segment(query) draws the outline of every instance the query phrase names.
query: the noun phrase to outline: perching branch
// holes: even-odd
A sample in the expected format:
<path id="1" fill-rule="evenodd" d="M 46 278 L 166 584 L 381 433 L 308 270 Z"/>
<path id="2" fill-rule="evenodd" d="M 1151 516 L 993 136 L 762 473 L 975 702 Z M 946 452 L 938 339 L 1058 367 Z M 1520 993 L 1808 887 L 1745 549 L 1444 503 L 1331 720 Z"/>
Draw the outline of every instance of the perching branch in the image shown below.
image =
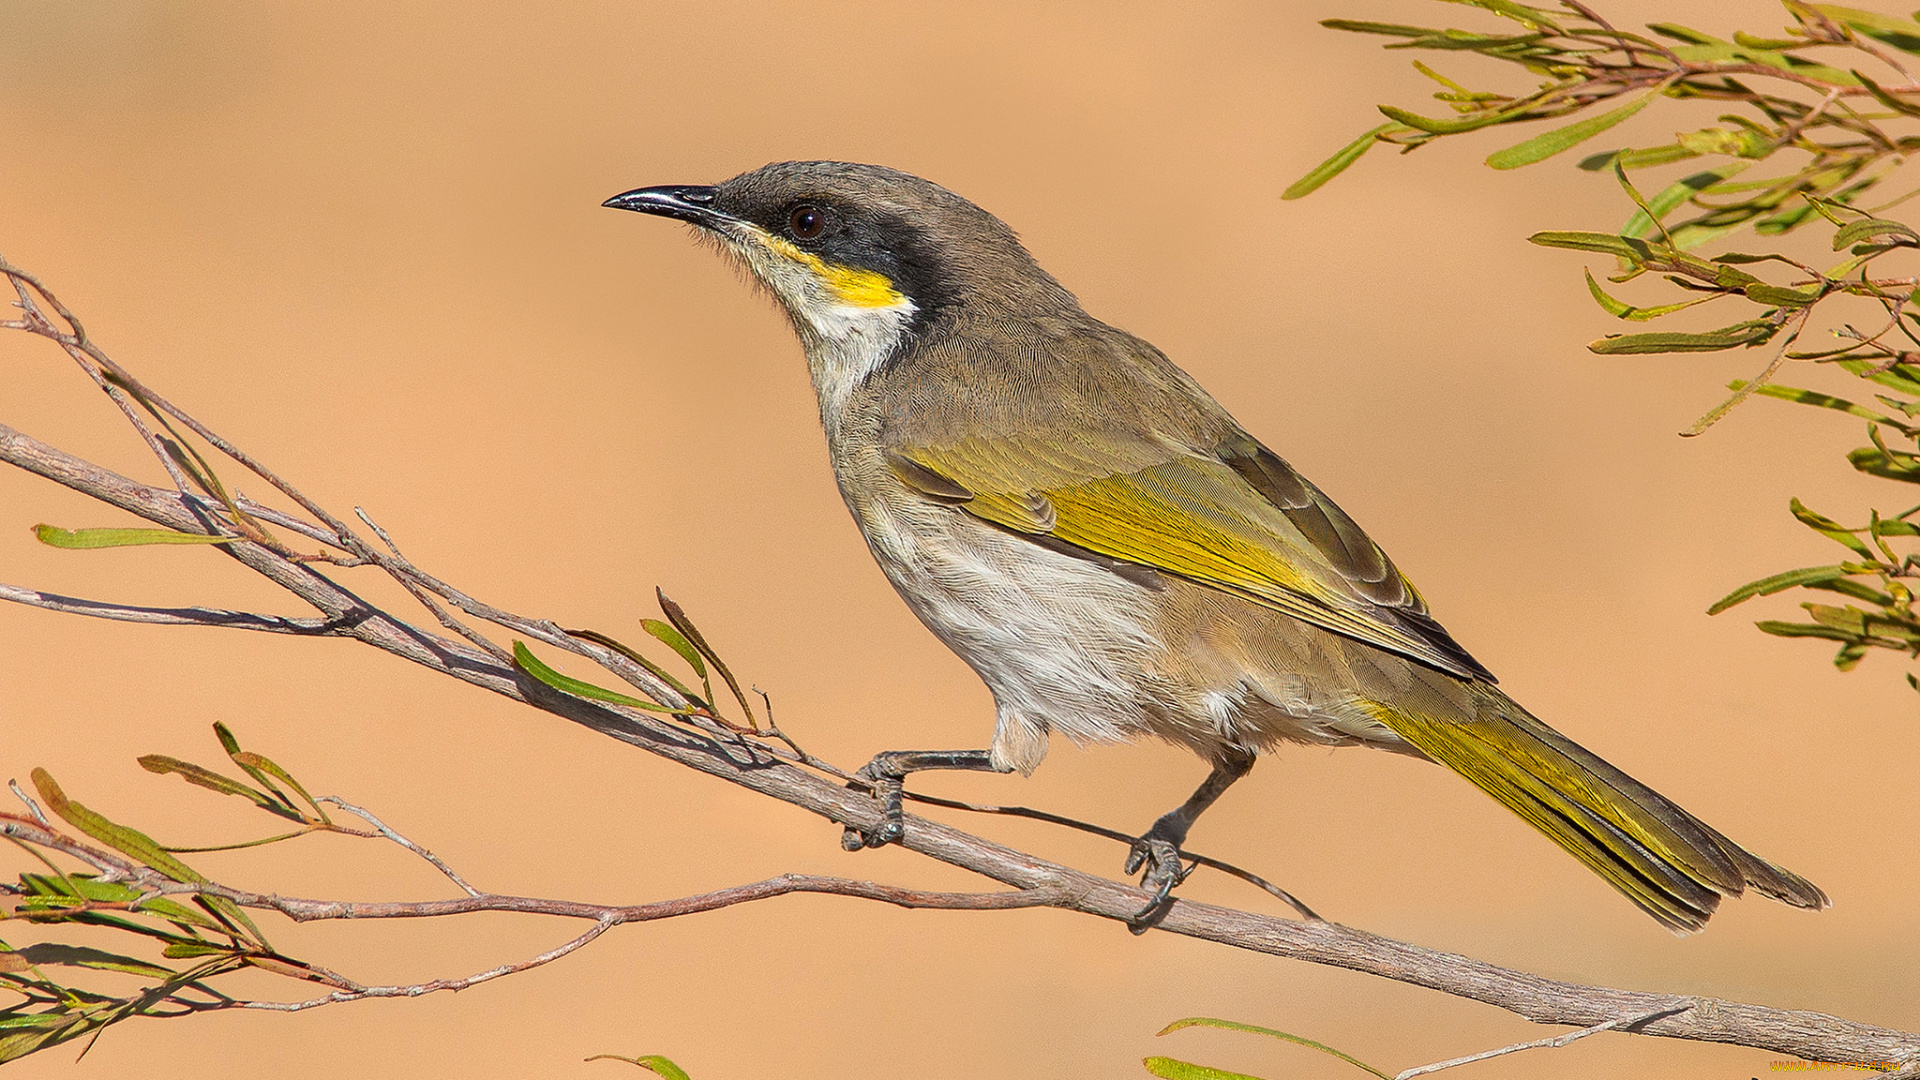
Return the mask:
<path id="1" fill-rule="evenodd" d="M 76 898 L 62 905 L 41 904 L 22 917 L 48 921 L 101 912 L 152 913 L 155 899 L 217 897 L 244 909 L 275 912 L 298 922 L 344 919 L 432 918 L 491 911 L 591 920 L 591 928 L 553 949 L 467 976 L 405 985 L 369 986 L 261 948 L 243 954 L 272 971 L 334 987 L 325 996 L 289 1002 L 220 998 L 193 1011 L 227 1008 L 297 1011 L 369 998 L 413 997 L 444 990 L 459 990 L 546 964 L 581 948 L 614 926 L 686 916 L 795 893 L 818 893 L 865 898 L 904 907 L 958 910 L 1001 910 L 1049 905 L 1061 898 L 1041 888 L 979 893 L 924 891 L 827 876 L 792 874 L 678 899 L 635 905 L 606 905 L 495 894 L 476 890 L 437 857 L 368 814 L 330 795 L 320 798 L 374 822 L 377 833 L 407 848 L 439 869 L 468 894 L 458 899 L 403 902 L 332 901 L 289 897 L 237 889 L 212 882 L 184 882 L 118 852 L 81 841 L 36 820 L 0 813 L 0 836 L 43 851 L 61 853 L 94 869 L 83 881 L 125 885 L 139 894 L 121 902 Z M 11 955 L 33 956 L 32 948 Z"/>
<path id="2" fill-rule="evenodd" d="M 0 423 L 0 460 L 187 537 L 221 537 L 213 546 L 318 612 L 317 620 L 196 608 L 157 610 L 79 600 L 8 586 L 0 597 L 53 610 L 172 625 L 211 625 L 348 638 L 565 719 L 687 767 L 806 810 L 834 824 L 870 831 L 880 818 L 874 800 L 844 784 L 845 774 L 802 753 L 775 730 L 739 725 L 722 717 L 696 657 L 712 658 L 690 625 L 649 628 L 703 675 L 698 691 L 635 652 L 484 604 L 413 565 L 391 547 L 376 547 L 182 410 L 149 391 L 92 344 L 76 319 L 31 277 L 0 261 L 19 288 L 24 317 L 7 325 L 53 340 L 116 399 L 177 484 L 173 489 L 139 483 Z M 1590 986 L 1550 979 L 1316 920 L 1289 919 L 1175 898 L 1155 928 L 1251 951 L 1346 968 L 1497 1006 L 1540 1023 L 1588 1027 L 1656 1015 L 1632 1029 L 1639 1033 L 1760 1048 L 1813 1060 L 1920 1063 L 1920 1036 L 1822 1014 L 1706 998 Z M 902 847 L 1011 887 L 1012 892 L 936 894 L 860 882 L 789 875 L 698 897 L 618 908 L 486 894 L 410 904 L 364 905 L 247 893 L 170 872 L 152 859 L 134 859 L 61 835 L 30 815 L 0 817 L 8 836 L 80 859 L 102 875 L 136 883 L 144 905 L 189 898 L 213 912 L 274 911 L 292 918 L 445 916 L 478 910 L 512 910 L 594 920 L 593 928 L 547 954 L 467 978 L 407 988 L 335 985 L 335 994 L 393 996 L 468 985 L 563 956 L 621 922 L 673 916 L 796 891 L 817 891 L 914 906 L 997 908 L 1040 905 L 1131 924 L 1153 897 L 1137 887 L 1052 862 L 931 820 L 909 815 Z M 494 643 L 467 618 L 591 659 L 646 696 L 635 699 L 571 680 L 552 684 L 532 675 L 531 652 Z M 371 567 L 408 587 L 453 638 L 378 608 L 332 576 L 354 567 Z M 179 428 L 266 480 L 308 516 L 269 510 L 231 493 Z M 223 916 L 236 955 L 258 967 L 271 956 L 260 935 Z M 90 531 L 41 531 L 67 546 L 154 541 Z M 280 796 L 278 813 L 305 821 L 319 800 L 298 803 L 256 772 L 254 778 Z M 293 550 L 269 526 L 321 546 L 320 554 Z M 282 777 L 233 745 L 228 752 L 242 767 Z M 171 986 L 182 996 L 205 974 L 195 968 Z M 178 1007 L 191 1011 L 228 1006 L 204 995 Z M 298 974 L 324 983 L 339 977 L 307 965 Z"/>

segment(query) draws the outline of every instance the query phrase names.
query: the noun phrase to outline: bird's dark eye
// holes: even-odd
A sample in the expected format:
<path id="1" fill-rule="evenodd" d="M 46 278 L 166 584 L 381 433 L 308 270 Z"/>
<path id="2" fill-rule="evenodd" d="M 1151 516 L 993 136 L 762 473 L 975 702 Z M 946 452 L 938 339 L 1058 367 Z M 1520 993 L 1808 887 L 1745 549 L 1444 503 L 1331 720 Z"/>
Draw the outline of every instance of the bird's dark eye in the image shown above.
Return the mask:
<path id="1" fill-rule="evenodd" d="M 821 235 L 827 225 L 827 215 L 820 207 L 804 204 L 791 209 L 787 226 L 794 237 L 804 240 L 812 239 Z"/>

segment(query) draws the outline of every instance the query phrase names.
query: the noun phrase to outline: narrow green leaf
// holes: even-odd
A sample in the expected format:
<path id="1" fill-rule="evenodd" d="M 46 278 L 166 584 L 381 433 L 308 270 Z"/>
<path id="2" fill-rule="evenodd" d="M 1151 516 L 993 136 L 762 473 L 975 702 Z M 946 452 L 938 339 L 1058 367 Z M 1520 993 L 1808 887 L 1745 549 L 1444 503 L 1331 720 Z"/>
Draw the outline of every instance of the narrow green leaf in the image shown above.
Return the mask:
<path id="1" fill-rule="evenodd" d="M 1486 160 L 1486 164 L 1496 169 L 1511 169 L 1534 163 L 1562 152 L 1633 116 L 1667 88 L 1665 83 L 1628 103 L 1612 110 L 1536 136 L 1523 142 L 1491 154 Z"/>
<path id="2" fill-rule="evenodd" d="M 1443 135 L 1465 133 L 1513 119 L 1524 114 L 1530 106 L 1475 113 L 1460 119 L 1452 120 L 1430 118 L 1391 105 L 1380 105 L 1378 110 L 1390 119 L 1410 128 L 1436 135 Z"/>
<path id="3" fill-rule="evenodd" d="M 1294 1043 L 1328 1054 L 1384 1080 L 1394 1080 L 1393 1075 L 1380 1070 L 1338 1050 L 1313 1040 L 1282 1031 L 1238 1022 L 1202 1017 L 1193 1017 L 1175 1021 L 1156 1034 L 1161 1036 L 1190 1027 L 1209 1027 L 1255 1034 Z"/>
<path id="4" fill-rule="evenodd" d="M 1772 39 L 1760 38 L 1742 31 L 1735 31 L 1733 37 L 1734 42 L 1745 47 L 1777 51 L 1804 48 L 1809 43 L 1803 38 L 1776 38 Z"/>
<path id="5" fill-rule="evenodd" d="M 177 774 L 189 783 L 221 793 L 246 798 L 265 810 L 298 821 L 303 819 L 297 813 L 288 809 L 263 792 L 202 767 L 164 755 L 144 755 L 137 759 L 143 769 L 156 774 Z"/>
<path id="6" fill-rule="evenodd" d="M 1849 245 L 1871 237 L 1894 235 L 1907 241 L 1907 246 L 1920 245 L 1920 233 L 1903 223 L 1886 219 L 1868 218 L 1851 222 L 1836 231 L 1832 244 L 1835 251 L 1841 250 Z"/>
<path id="7" fill-rule="evenodd" d="M 1314 191 L 1353 164 L 1386 134 L 1411 131 L 1405 124 L 1390 122 L 1371 129 L 1340 150 L 1288 187 L 1280 197 L 1284 200 L 1298 199 Z"/>
<path id="8" fill-rule="evenodd" d="M 1759 388 L 1756 392 L 1763 395 L 1807 405 L 1839 411 L 1869 420 L 1904 428 L 1904 424 L 1873 410 L 1838 397 L 1818 392 L 1775 384 L 1768 384 Z M 1727 387 L 1732 390 L 1742 389 L 1745 385 L 1745 380 L 1733 380 Z"/>
<path id="9" fill-rule="evenodd" d="M 1671 23 L 1650 23 L 1647 28 L 1658 34 L 1688 44 L 1701 45 L 1727 44 L 1722 40 L 1692 29 Z"/>
<path id="10" fill-rule="evenodd" d="M 1920 24 L 1912 19 L 1837 5 L 1815 4 L 1810 6 L 1824 15 L 1861 33 L 1907 52 L 1920 54 Z"/>
<path id="11" fill-rule="evenodd" d="M 49 774 L 43 768 L 34 768 L 31 778 L 49 809 L 81 831 L 160 873 L 183 883 L 204 884 L 208 880 L 191 869 L 142 832 L 116 823 L 68 798 Z M 248 916 L 230 900 L 215 895 L 200 895 L 193 898 L 195 903 L 223 922 L 237 938 L 242 928 L 264 947 L 268 943 Z"/>
<path id="12" fill-rule="evenodd" d="M 706 667 L 700 653 L 679 630 L 667 623 L 652 619 L 644 619 L 640 621 L 644 630 L 673 649 L 704 680 L 707 676 Z"/>
<path id="13" fill-rule="evenodd" d="M 1853 670 L 1865 656 L 1869 647 L 1866 643 L 1853 642 L 1842 646 L 1835 656 L 1833 662 L 1837 669 L 1844 672 Z"/>
<path id="14" fill-rule="evenodd" d="M 1741 586 L 1711 606 L 1706 613 L 1716 615 L 1748 599 L 1758 596 L 1770 595 L 1798 586 L 1803 586 L 1845 578 L 1852 573 L 1845 566 L 1834 565 L 1800 569 L 1779 573 Z"/>
<path id="15" fill-rule="evenodd" d="M 1447 30 L 1436 35 L 1390 44 L 1383 47 L 1392 50 L 1422 49 L 1510 54 L 1526 49 L 1544 39 L 1545 35 L 1537 32 L 1511 35 L 1481 34 L 1458 30 Z"/>
<path id="16" fill-rule="evenodd" d="M 1260 1080 L 1260 1078 L 1247 1074 L 1208 1067 L 1161 1056 L 1150 1056 L 1143 1059 L 1143 1065 L 1149 1073 L 1164 1080 Z"/>
<path id="17" fill-rule="evenodd" d="M 1460 103 L 1492 101 L 1499 99 L 1500 95 L 1486 92 L 1475 92 L 1447 77 L 1423 62 L 1417 59 L 1412 62 L 1416 70 L 1446 88 L 1446 93 L 1434 95 L 1437 99 Z"/>
<path id="18" fill-rule="evenodd" d="M 1816 624 L 1847 633 L 1855 638 L 1867 635 L 1866 612 L 1850 605 L 1838 606 L 1807 603 L 1802 605 Z"/>
<path id="19" fill-rule="evenodd" d="M 1635 307 L 1613 298 L 1600 287 L 1590 271 L 1586 271 L 1586 281 L 1595 300 L 1608 313 L 1624 320 L 1642 322 L 1717 299 L 1720 294 L 1677 303 L 1646 308 Z"/>
<path id="20" fill-rule="evenodd" d="M 1767 634 L 1784 637 L 1806 637 L 1851 642 L 1857 635 L 1820 625 L 1768 620 L 1755 623 L 1756 628 Z"/>
<path id="21" fill-rule="evenodd" d="M 172 959 L 185 959 L 215 955 L 234 955 L 236 950 L 231 946 L 221 945 L 213 943 L 189 942 L 179 942 L 168 945 L 163 951 L 163 956 Z"/>
<path id="22" fill-rule="evenodd" d="M 1711 273 L 1714 284 L 1721 288 L 1743 289 L 1755 285 L 1763 285 L 1767 284 L 1752 274 L 1727 264 L 1709 263 L 1692 256 L 1676 252 L 1673 257 L 1675 261 L 1697 273 Z"/>
<path id="23" fill-rule="evenodd" d="M 670 621 L 713 667 L 721 676 L 750 722 L 753 722 L 753 712 L 748 699 L 737 680 L 715 650 L 707 641 L 681 606 L 667 597 L 662 589 L 656 587 L 657 600 Z"/>
<path id="24" fill-rule="evenodd" d="M 1614 234 L 1576 231 L 1542 231 L 1529 236 L 1529 242 L 1542 246 L 1591 251 L 1613 255 L 1631 262 L 1643 262 L 1653 257 L 1653 249 L 1644 241 Z"/>
<path id="25" fill-rule="evenodd" d="M 1849 452 L 1848 459 L 1851 465 L 1859 471 L 1878 477 L 1912 483 L 1920 483 L 1920 459 L 1910 455 L 1897 455 L 1876 447 L 1863 447 Z"/>
<path id="26" fill-rule="evenodd" d="M 236 904 L 227 898 L 215 895 L 203 895 L 195 897 L 195 903 L 222 923 L 222 931 L 244 943 L 249 936 L 255 944 L 249 947 L 271 948 L 270 944 L 250 917 Z"/>
<path id="27" fill-rule="evenodd" d="M 1920 382 L 1907 373 L 1912 369 L 1904 361 L 1889 368 L 1876 358 L 1837 362 L 1838 366 L 1849 373 L 1902 393 L 1920 395 Z"/>
<path id="28" fill-rule="evenodd" d="M 1778 51 L 1743 47 L 1730 42 L 1720 42 L 1713 44 L 1681 46 L 1670 50 L 1681 62 L 1701 64 L 1736 63 L 1763 65 L 1811 79 L 1849 87 L 1858 85 L 1858 80 L 1849 72 L 1807 60 L 1802 57 Z"/>
<path id="29" fill-rule="evenodd" d="M 1666 215 L 1706 189 L 1750 167 L 1751 162 L 1736 161 L 1715 169 L 1693 174 L 1669 185 L 1652 198 L 1621 227 L 1620 233 L 1627 236 L 1648 237 L 1655 231 L 1656 220 Z"/>
<path id="30" fill-rule="evenodd" d="M 71 530 L 42 523 L 33 527 L 33 532 L 41 543 L 58 548 L 79 550 L 149 545 L 230 543 L 237 538 L 186 533 L 169 529 L 151 528 L 90 528 Z"/>
<path id="31" fill-rule="evenodd" d="M 296 820 L 308 820 L 292 799 L 275 785 L 272 773 L 258 766 L 259 756 L 241 749 L 236 737 L 223 723 L 215 722 L 214 727 L 216 735 L 231 761 L 245 772 L 278 804 Z"/>
<path id="32" fill-rule="evenodd" d="M 88 875 L 76 874 L 60 877 L 22 873 L 21 881 L 35 899 L 50 901 L 56 897 L 123 903 L 138 899 L 142 892 L 123 884 L 98 881 Z M 172 922 L 208 930 L 218 930 L 218 924 L 190 908 L 166 898 L 156 897 L 142 903 L 138 911 Z M 86 912 L 67 920 L 108 925 L 169 940 L 174 936 L 103 912 Z M 41 910 L 57 910 L 58 904 L 42 903 L 34 906 Z"/>
<path id="33" fill-rule="evenodd" d="M 1780 287 L 1759 282 L 1747 285 L 1743 290 L 1749 298 L 1758 303 L 1771 307 L 1802 307 L 1810 305 L 1821 299 L 1827 292 L 1826 287 L 1818 284 L 1798 289 Z"/>
<path id="34" fill-rule="evenodd" d="M 1762 133 L 1743 127 L 1737 130 L 1722 128 L 1707 128 L 1678 135 L 1678 145 L 1701 155 L 1725 155 L 1748 159 L 1763 159 L 1775 148 L 1773 142 Z M 1744 167 L 1751 164 L 1749 160 L 1740 164 Z"/>
<path id="35" fill-rule="evenodd" d="M 609 1054 L 601 1054 L 588 1057 L 585 1061 L 604 1060 L 614 1060 L 633 1064 L 649 1070 L 668 1080 L 691 1080 L 690 1075 L 672 1061 L 663 1056 L 657 1055 L 630 1058 Z"/>
<path id="36" fill-rule="evenodd" d="M 1587 344 L 1590 351 L 1604 355 L 1616 355 L 1679 352 L 1716 351 L 1762 343 L 1772 337 L 1778 328 L 1764 322 L 1741 324 L 1706 333 L 1662 332 L 1610 336 Z"/>
<path id="37" fill-rule="evenodd" d="M 710 707 L 712 703 L 704 702 L 699 693 L 692 690 L 676 677 L 637 651 L 612 637 L 589 629 L 567 629 L 569 635 L 599 644 L 616 652 L 637 664 L 654 676 L 659 678 L 689 700 L 697 701 Z"/>
<path id="38" fill-rule="evenodd" d="M 1883 608 L 1891 607 L 1896 601 L 1891 595 L 1854 579 L 1835 579 L 1828 581 L 1811 583 L 1804 587 L 1809 589 L 1834 592 L 1870 603 Z"/>
<path id="39" fill-rule="evenodd" d="M 573 696 L 653 711 L 671 713 L 675 710 L 654 702 L 619 693 L 564 675 L 546 665 L 533 655 L 522 642 L 516 640 L 513 645 L 515 665 L 529 676 L 555 689 Z"/>
<path id="40" fill-rule="evenodd" d="M 1366 33 L 1405 37 L 1421 37 L 1442 34 L 1443 30 L 1398 24 L 1392 24 L 1336 18 L 1321 20 L 1319 25 L 1329 29 L 1349 32 Z"/>
<path id="41" fill-rule="evenodd" d="M 265 774 L 291 787 L 313 811 L 319 821 L 332 824 L 327 814 L 294 777 L 268 758 L 253 752 L 242 751 L 233 755 L 233 760 L 254 775 Z"/>
<path id="42" fill-rule="evenodd" d="M 179 974 L 171 969 L 134 958 L 93 948 L 53 943 L 38 943 L 19 950 L 17 955 L 31 964 L 41 966 L 61 966 L 121 972 L 165 981 Z"/>
<path id="43" fill-rule="evenodd" d="M 46 770 L 36 767 L 29 776 L 48 809 L 86 835 L 179 882 L 201 884 L 208 880 L 163 850 L 159 844 L 137 830 L 117 824 L 82 805 L 69 799 Z"/>
<path id="44" fill-rule="evenodd" d="M 1699 156 L 1698 152 L 1677 143 L 1653 148 L 1608 151 L 1590 155 L 1578 162 L 1578 168 L 1587 171 L 1596 171 L 1612 168 L 1617 160 L 1621 167 L 1635 169 L 1667 164 Z"/>
<path id="45" fill-rule="evenodd" d="M 1636 220 L 1644 220 L 1651 230 L 1658 232 L 1662 243 L 1672 249 L 1672 239 L 1661 219 L 1665 212 L 1655 212 L 1628 177 L 1625 168 L 1616 160 L 1613 171 L 1617 182 L 1637 208 L 1636 216 L 1630 220 L 1629 224 Z M 1620 231 L 1624 235 L 1635 235 L 1635 230 L 1623 227 Z"/>
<path id="46" fill-rule="evenodd" d="M 100 881 L 88 874 L 73 874 L 60 876 L 26 873 L 21 876 L 23 884 L 30 894 L 40 896 L 60 896 L 113 903 L 123 903 L 138 898 L 140 891 L 125 883 Z"/>
<path id="47" fill-rule="evenodd" d="M 1790 500 L 1790 511 L 1794 517 L 1811 529 L 1824 535 L 1870 560 L 1875 557 L 1866 542 L 1837 522 L 1811 510 L 1795 497 Z"/>
<path id="48" fill-rule="evenodd" d="M 1852 73 L 1880 103 L 1892 109 L 1897 113 L 1911 117 L 1920 117 L 1920 106 L 1902 100 L 1883 88 L 1868 76 L 1854 68 Z"/>
<path id="49" fill-rule="evenodd" d="M 80 1013 L 67 1013 L 59 1014 L 42 1013 L 18 1019 L 22 1026 L 30 1026 L 29 1030 L 0 1036 L 0 1064 L 20 1059 L 68 1036 L 67 1029 L 84 1023 L 87 1017 Z"/>
<path id="50" fill-rule="evenodd" d="M 1555 20 L 1556 14 L 1543 9 L 1506 0 L 1454 0 L 1479 7 L 1518 22 L 1530 30 L 1542 30 L 1556 34 L 1565 33 Z"/>

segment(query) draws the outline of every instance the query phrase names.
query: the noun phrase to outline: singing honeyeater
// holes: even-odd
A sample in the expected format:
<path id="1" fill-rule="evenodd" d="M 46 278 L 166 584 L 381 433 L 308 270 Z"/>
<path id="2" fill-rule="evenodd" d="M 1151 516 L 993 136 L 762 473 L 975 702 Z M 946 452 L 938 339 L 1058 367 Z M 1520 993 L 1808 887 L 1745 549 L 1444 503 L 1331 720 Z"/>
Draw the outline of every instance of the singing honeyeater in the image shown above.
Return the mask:
<path id="1" fill-rule="evenodd" d="M 1153 345 L 1091 317 L 997 218 L 939 185 L 886 167 L 830 162 L 773 163 L 714 186 L 657 186 L 625 192 L 604 205 L 688 221 L 738 259 L 782 304 L 803 345 L 838 486 L 876 561 L 914 613 L 985 680 L 997 704 L 997 726 L 989 750 L 885 752 L 863 771 L 883 803 L 882 825 L 869 834 L 848 831 L 850 848 L 901 837 L 900 779 L 928 767 L 1031 772 L 1055 731 L 1082 743 L 1154 736 L 1190 748 L 1213 765 L 1210 776 L 1184 805 L 1158 819 L 1128 860 L 1162 896 L 1180 872 L 1179 848 L 1195 818 L 1275 744 L 1365 745 L 1429 759 L 1455 770 L 1559 844 L 1661 923 L 1679 932 L 1701 928 L 1721 899 L 1751 888 L 1798 907 L 1825 908 L 1828 898 L 1811 882 L 1757 857 L 1531 715 L 1432 617 L 1422 596 L 1346 513 L 1252 435 Z"/>

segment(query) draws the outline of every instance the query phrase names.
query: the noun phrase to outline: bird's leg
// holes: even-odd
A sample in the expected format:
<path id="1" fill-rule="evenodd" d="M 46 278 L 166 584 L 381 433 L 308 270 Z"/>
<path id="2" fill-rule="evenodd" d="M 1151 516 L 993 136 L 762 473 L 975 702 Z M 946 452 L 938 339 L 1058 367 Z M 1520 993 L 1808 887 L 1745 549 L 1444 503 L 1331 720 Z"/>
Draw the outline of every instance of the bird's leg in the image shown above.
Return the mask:
<path id="1" fill-rule="evenodd" d="M 1210 774 L 1181 806 L 1161 816 L 1147 832 L 1133 843 L 1124 870 L 1129 875 L 1146 867 L 1140 886 L 1154 893 L 1155 900 L 1135 923 L 1144 929 L 1146 919 L 1165 907 L 1171 890 L 1184 878 L 1180 849 L 1196 819 L 1234 783 L 1250 771 L 1256 757 L 1250 750 L 1230 746 L 1216 762 Z"/>
<path id="2" fill-rule="evenodd" d="M 864 847 L 878 847 L 900 840 L 904 833 L 902 801 L 904 777 L 914 772 L 933 770 L 954 770 L 1006 772 L 1012 769 L 994 765 L 989 750 L 959 750 L 955 751 L 889 751 L 878 754 L 856 774 L 881 804 L 881 822 L 872 832 L 866 832 L 848 825 L 843 832 L 842 845 L 845 850 L 856 851 Z"/>

